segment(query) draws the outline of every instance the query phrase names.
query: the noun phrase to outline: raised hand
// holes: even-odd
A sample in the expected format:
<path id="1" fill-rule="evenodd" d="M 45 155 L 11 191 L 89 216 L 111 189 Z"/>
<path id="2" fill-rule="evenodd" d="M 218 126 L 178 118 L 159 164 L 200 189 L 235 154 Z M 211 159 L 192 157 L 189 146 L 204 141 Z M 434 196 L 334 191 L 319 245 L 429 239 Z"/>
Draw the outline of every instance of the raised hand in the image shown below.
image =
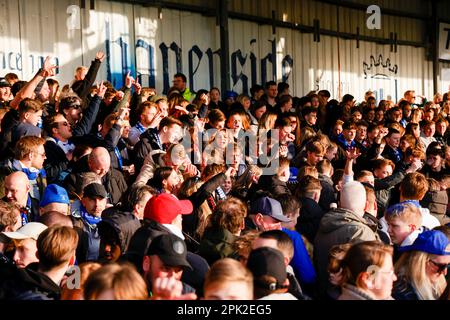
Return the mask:
<path id="1" fill-rule="evenodd" d="M 116 94 L 116 99 L 120 101 L 122 100 L 124 96 L 124 92 L 122 91 L 117 91 Z"/>
<path id="2" fill-rule="evenodd" d="M 225 173 L 226 177 L 228 178 L 236 175 L 236 169 L 230 166 L 230 168 L 229 166 Z"/>
<path id="3" fill-rule="evenodd" d="M 286 157 L 288 152 L 288 147 L 285 145 L 281 145 L 279 148 L 279 152 L 280 156 Z"/>
<path id="4" fill-rule="evenodd" d="M 119 116 L 118 114 L 119 119 L 123 120 L 130 115 L 129 114 L 130 109 L 128 108 L 121 108 L 119 111 Z"/>
<path id="5" fill-rule="evenodd" d="M 152 299 L 159 300 L 196 300 L 197 298 L 196 294 L 192 293 L 183 295 L 182 292 L 183 286 L 181 282 L 173 277 L 168 278 L 164 278 L 160 277 L 161 278 L 156 278 L 153 284 L 152 289 Z"/>
<path id="6" fill-rule="evenodd" d="M 346 155 L 347 159 L 352 160 L 354 160 L 360 156 L 361 154 L 358 148 L 355 147 L 351 147 L 346 150 Z"/>
<path id="7" fill-rule="evenodd" d="M 136 94 L 140 95 L 141 93 L 142 88 L 141 84 L 138 84 L 140 83 L 136 80 L 133 84 L 133 86 L 135 90 Z"/>
<path id="8" fill-rule="evenodd" d="M 209 105 L 210 99 L 208 95 L 206 94 L 202 94 L 200 97 L 200 99 L 204 105 Z"/>
<path id="9" fill-rule="evenodd" d="M 197 175 L 197 171 L 198 171 L 195 165 L 191 164 L 189 164 L 185 166 L 185 170 L 184 173 L 190 177 L 193 177 Z"/>
<path id="10" fill-rule="evenodd" d="M 55 75 L 56 74 L 55 69 L 56 71 L 57 66 L 52 64 L 51 61 L 52 56 L 47 56 L 44 62 L 41 73 L 41 76 L 46 77 L 50 77 Z"/>
<path id="11" fill-rule="evenodd" d="M 103 81 L 99 83 L 101 84 L 99 86 L 98 84 L 96 85 L 97 89 L 97 96 L 98 96 L 102 99 L 103 99 L 105 94 L 107 90 L 107 87 L 105 86 Z"/>
<path id="12" fill-rule="evenodd" d="M 131 88 L 131 86 L 135 83 L 135 79 L 129 74 L 131 73 L 130 70 L 127 74 L 125 81 L 125 85 L 127 88 Z"/>
<path id="13" fill-rule="evenodd" d="M 95 59 L 99 60 L 100 62 L 104 62 L 103 61 L 105 57 L 105 53 L 101 51 L 100 51 L 96 53 L 96 55 Z"/>
<path id="14" fill-rule="evenodd" d="M 155 115 L 151 121 L 151 122 L 149 126 L 151 128 L 155 128 L 159 126 L 159 124 L 164 117 L 165 117 L 163 112 L 162 111 L 158 111 Z"/>
<path id="15" fill-rule="evenodd" d="M 177 106 L 173 107 L 177 110 L 178 110 L 185 114 L 189 114 L 189 113 L 184 107 L 180 106 Z"/>

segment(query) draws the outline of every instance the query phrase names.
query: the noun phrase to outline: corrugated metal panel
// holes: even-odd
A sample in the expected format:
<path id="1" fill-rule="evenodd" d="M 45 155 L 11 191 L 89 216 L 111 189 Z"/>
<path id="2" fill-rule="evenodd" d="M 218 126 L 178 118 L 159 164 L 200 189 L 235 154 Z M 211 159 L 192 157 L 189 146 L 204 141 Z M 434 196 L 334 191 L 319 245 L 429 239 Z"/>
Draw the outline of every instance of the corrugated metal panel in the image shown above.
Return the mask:
<path id="1" fill-rule="evenodd" d="M 77 65 L 89 65 L 98 50 L 108 52 L 108 59 L 102 66 L 97 79 L 109 79 L 117 86 L 121 85 L 124 73 L 128 70 L 138 73 L 144 85 L 155 85 L 159 92 L 169 88 L 174 72 L 181 71 L 188 76 L 190 86 L 195 90 L 220 85 L 219 31 L 214 17 L 206 17 L 189 12 L 163 9 L 163 19 L 159 20 L 156 8 L 106 1 L 96 1 L 96 11 L 81 10 L 82 30 L 68 31 L 66 24 L 68 16 L 66 10 L 71 0 L 0 0 L 0 40 L 3 45 L 0 51 L 1 74 L 11 71 L 16 72 L 23 78 L 29 79 L 40 65 L 39 61 L 48 54 L 56 55 L 62 68 L 57 78 L 62 84 L 70 82 Z M 233 72 L 231 81 L 234 90 L 239 92 L 253 84 L 273 79 L 280 81 L 285 75 L 294 95 L 302 96 L 312 90 L 327 89 L 337 98 L 339 94 L 354 93 L 359 100 L 367 89 L 376 90 L 378 97 L 398 99 L 405 90 L 413 88 L 419 93 L 430 97 L 432 93 L 432 63 L 425 60 L 425 49 L 402 46 L 398 46 L 398 53 L 390 52 L 390 46 L 360 41 L 360 49 L 356 49 L 356 40 L 339 40 L 340 72 L 338 62 L 338 38 L 321 35 L 320 42 L 314 42 L 312 34 L 301 33 L 290 29 L 277 28 L 274 36 L 271 26 L 230 19 L 230 60 Z M 271 10 L 287 10 L 289 18 L 299 23 L 312 24 L 312 18 L 322 14 L 330 15 L 329 26 L 336 27 L 336 13 L 332 6 L 313 1 L 303 1 L 295 3 L 285 0 L 276 4 L 268 0 L 261 0 L 260 5 L 234 1 L 232 5 L 253 14 L 271 15 Z M 352 20 L 349 12 L 341 11 L 342 27 L 354 29 L 360 20 Z M 441 64 L 442 70 L 450 68 L 448 64 Z"/>
<path id="2" fill-rule="evenodd" d="M 429 11 L 427 3 L 421 0 L 407 1 L 408 0 L 394 1 L 353 0 L 358 4 L 364 4 L 368 6 L 374 4 L 379 5 L 381 9 L 381 30 L 369 30 L 366 26 L 366 21 L 369 16 L 366 12 L 361 10 L 343 7 L 339 7 L 341 25 L 339 31 L 356 34 L 356 28 L 359 27 L 361 35 L 376 37 L 389 38 L 391 32 L 396 32 L 399 40 L 422 42 L 426 21 L 411 18 L 401 17 L 383 14 L 383 9 L 388 9 L 399 10 L 415 14 L 420 14 L 429 15 Z M 253 1 L 241 0 L 232 0 L 230 3 L 230 10 L 247 14 L 256 15 L 267 18 L 272 18 L 272 10 L 277 11 L 277 19 L 282 20 L 283 14 L 286 14 L 287 22 L 300 23 L 305 25 L 312 26 L 314 19 L 319 19 L 321 28 L 337 31 L 336 16 L 336 5 L 313 0 L 303 0 L 299 1 L 289 0 L 278 1 L 258 0 Z"/>

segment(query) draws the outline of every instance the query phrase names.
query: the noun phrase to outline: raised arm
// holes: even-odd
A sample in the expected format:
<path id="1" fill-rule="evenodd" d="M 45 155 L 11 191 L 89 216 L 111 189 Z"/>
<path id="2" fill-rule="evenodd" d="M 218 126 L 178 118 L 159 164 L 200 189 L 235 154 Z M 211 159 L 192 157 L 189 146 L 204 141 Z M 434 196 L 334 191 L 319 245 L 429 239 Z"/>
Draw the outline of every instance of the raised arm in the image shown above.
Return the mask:
<path id="1" fill-rule="evenodd" d="M 34 91 L 40 82 L 48 77 L 54 76 L 57 66 L 52 64 L 50 61 L 52 56 L 47 56 L 44 62 L 43 66 L 29 82 L 17 93 L 15 97 L 10 103 L 10 108 L 17 109 L 20 102 L 24 99 L 28 98 L 32 98 Z"/>

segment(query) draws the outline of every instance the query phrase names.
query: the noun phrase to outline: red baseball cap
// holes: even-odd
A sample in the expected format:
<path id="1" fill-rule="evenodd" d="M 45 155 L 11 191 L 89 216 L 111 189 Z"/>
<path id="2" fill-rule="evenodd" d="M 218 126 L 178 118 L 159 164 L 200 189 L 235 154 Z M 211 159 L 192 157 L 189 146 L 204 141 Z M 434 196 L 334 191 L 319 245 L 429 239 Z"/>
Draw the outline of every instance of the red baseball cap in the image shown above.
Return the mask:
<path id="1" fill-rule="evenodd" d="M 163 193 L 158 195 L 151 198 L 147 203 L 144 210 L 144 218 L 149 219 L 162 224 L 171 224 L 176 217 L 181 214 L 186 215 L 191 214 L 193 210 L 193 206 L 190 200 L 180 200 L 172 194 L 168 193 Z"/>

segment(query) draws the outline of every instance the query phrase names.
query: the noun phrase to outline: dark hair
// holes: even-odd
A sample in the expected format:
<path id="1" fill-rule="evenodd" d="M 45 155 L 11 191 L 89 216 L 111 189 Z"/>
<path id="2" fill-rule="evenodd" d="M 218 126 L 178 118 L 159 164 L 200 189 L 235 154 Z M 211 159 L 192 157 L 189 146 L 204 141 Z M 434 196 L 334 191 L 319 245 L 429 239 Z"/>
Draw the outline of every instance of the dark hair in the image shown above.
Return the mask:
<path id="1" fill-rule="evenodd" d="M 318 93 L 318 95 L 324 96 L 325 97 L 330 98 L 331 96 L 330 92 L 327 90 L 320 90 Z"/>
<path id="2" fill-rule="evenodd" d="M 140 203 L 144 198 L 144 196 L 148 193 L 149 193 L 153 196 L 157 194 L 157 192 L 153 187 L 146 185 L 132 185 L 128 192 L 127 197 L 126 205 L 132 210 L 135 205 Z"/>
<path id="3" fill-rule="evenodd" d="M 280 128 L 287 127 L 291 125 L 291 122 L 288 116 L 280 116 L 276 119 L 275 124 L 275 128 Z"/>
<path id="4" fill-rule="evenodd" d="M 344 104 L 348 102 L 350 102 L 354 100 L 354 96 L 353 96 L 349 94 L 345 94 L 342 99 L 342 101 Z"/>
<path id="5" fill-rule="evenodd" d="M 281 82 L 279 83 L 278 84 L 277 89 L 279 93 L 289 88 L 289 84 L 285 82 Z"/>
<path id="6" fill-rule="evenodd" d="M 27 81 L 19 81 L 15 83 L 14 83 L 11 88 L 11 92 L 13 95 L 14 97 L 27 83 Z"/>
<path id="7" fill-rule="evenodd" d="M 280 202 L 282 209 L 283 213 L 285 214 L 294 212 L 299 209 L 300 209 L 301 206 L 299 200 L 294 196 L 287 193 L 283 193 L 285 194 L 281 194 L 276 197 L 276 200 Z"/>
<path id="8" fill-rule="evenodd" d="M 174 169 L 171 167 L 160 167 L 155 170 L 153 178 L 149 181 L 149 184 L 153 187 L 159 190 L 163 189 L 163 181 L 167 179 L 170 175 Z"/>
<path id="9" fill-rule="evenodd" d="M 264 90 L 263 86 L 259 85 L 260 84 L 256 84 L 254 85 L 250 88 L 250 92 L 252 96 L 255 94 L 259 91 Z"/>
<path id="10" fill-rule="evenodd" d="M 186 76 L 182 73 L 176 73 L 174 76 L 174 78 L 182 78 L 183 82 L 185 82 L 186 84 L 187 80 Z"/>
<path id="11" fill-rule="evenodd" d="M 265 88 L 268 89 L 272 86 L 277 86 L 276 82 L 272 81 L 268 81 L 267 83 L 266 81 Z"/>
<path id="12" fill-rule="evenodd" d="M 59 110 L 62 114 L 62 110 L 67 109 L 73 106 L 80 105 L 81 105 L 82 101 L 81 100 L 78 96 L 74 95 L 70 95 L 72 96 L 68 96 L 62 99 L 61 100 L 59 106 Z"/>
<path id="13" fill-rule="evenodd" d="M 343 130 L 351 130 L 355 129 L 356 131 L 357 127 L 356 123 L 350 120 L 351 121 L 348 121 L 344 122 L 344 123 L 342 127 Z"/>
<path id="14" fill-rule="evenodd" d="M 307 106 L 302 109 L 302 116 L 304 117 L 310 114 L 311 113 L 317 113 L 317 109 L 309 106 Z"/>

